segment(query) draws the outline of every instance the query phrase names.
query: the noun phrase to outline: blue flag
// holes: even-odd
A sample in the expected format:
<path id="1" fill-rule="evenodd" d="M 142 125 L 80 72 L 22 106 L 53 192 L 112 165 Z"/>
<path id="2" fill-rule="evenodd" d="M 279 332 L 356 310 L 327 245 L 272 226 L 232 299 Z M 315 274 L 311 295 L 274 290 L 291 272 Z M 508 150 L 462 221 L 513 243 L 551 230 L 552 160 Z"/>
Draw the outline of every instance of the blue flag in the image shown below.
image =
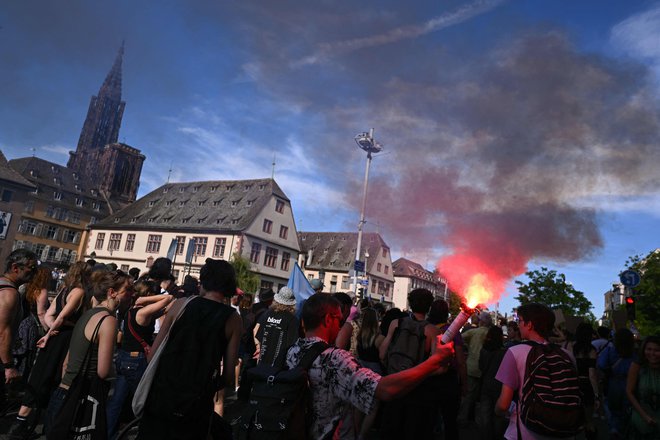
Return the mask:
<path id="1" fill-rule="evenodd" d="M 296 301 L 297 316 L 300 317 L 302 309 L 302 305 L 306 299 L 315 293 L 312 287 L 299 266 L 297 261 L 292 269 L 292 271 L 287 286 L 293 290 Z"/>
<path id="2" fill-rule="evenodd" d="M 186 253 L 185 263 L 191 263 L 193 258 L 193 256 L 195 249 L 196 241 L 193 237 L 189 240 L 188 247 Z"/>
<path id="3" fill-rule="evenodd" d="M 174 256 L 177 248 L 178 240 L 175 238 L 173 238 L 167 252 L 167 257 L 171 262 L 174 258 Z"/>

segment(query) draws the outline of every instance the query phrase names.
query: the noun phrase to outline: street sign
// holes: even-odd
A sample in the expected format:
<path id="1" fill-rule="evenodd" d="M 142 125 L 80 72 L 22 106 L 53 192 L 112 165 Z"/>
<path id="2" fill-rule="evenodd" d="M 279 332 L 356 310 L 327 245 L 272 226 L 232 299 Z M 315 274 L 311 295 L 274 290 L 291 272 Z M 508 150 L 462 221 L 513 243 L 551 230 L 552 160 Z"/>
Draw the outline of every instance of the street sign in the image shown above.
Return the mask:
<path id="1" fill-rule="evenodd" d="M 354 267 L 355 271 L 360 272 L 364 272 L 365 268 L 365 264 L 364 262 L 359 260 L 355 260 Z"/>
<path id="2" fill-rule="evenodd" d="M 637 271 L 633 270 L 627 270 L 622 272 L 620 276 L 620 280 L 623 285 L 627 287 L 635 287 L 639 284 L 641 280 L 641 276 Z"/>
<path id="3" fill-rule="evenodd" d="M 369 280 L 367 279 L 363 279 L 365 280 L 359 280 L 358 283 L 364 286 L 368 286 L 369 284 Z"/>

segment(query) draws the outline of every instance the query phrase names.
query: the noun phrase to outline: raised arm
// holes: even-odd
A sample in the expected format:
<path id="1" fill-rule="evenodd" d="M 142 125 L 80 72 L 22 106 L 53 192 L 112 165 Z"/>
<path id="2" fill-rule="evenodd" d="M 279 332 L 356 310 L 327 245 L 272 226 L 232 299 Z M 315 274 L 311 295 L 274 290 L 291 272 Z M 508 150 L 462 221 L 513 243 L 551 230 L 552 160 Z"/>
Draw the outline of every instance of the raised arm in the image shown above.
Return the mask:
<path id="1" fill-rule="evenodd" d="M 18 295 L 15 289 L 10 288 L 0 289 L 0 359 L 3 364 L 12 365 L 14 361 L 11 353 L 13 336 L 12 326 L 16 313 L 18 301 Z M 5 382 L 8 383 L 19 375 L 18 371 L 14 368 L 5 368 Z"/>
<path id="2" fill-rule="evenodd" d="M 160 295 L 156 295 L 153 297 L 160 297 L 155 301 L 151 302 L 138 309 L 136 315 L 136 320 L 139 325 L 144 326 L 148 325 L 156 318 L 161 316 L 168 305 L 172 302 L 174 298 L 172 295 L 164 294 Z"/>
<path id="3" fill-rule="evenodd" d="M 343 325 L 340 330 L 336 338 L 335 342 L 335 346 L 338 348 L 348 350 L 350 349 L 350 343 L 353 331 L 353 327 L 351 323 L 347 321 Z"/>

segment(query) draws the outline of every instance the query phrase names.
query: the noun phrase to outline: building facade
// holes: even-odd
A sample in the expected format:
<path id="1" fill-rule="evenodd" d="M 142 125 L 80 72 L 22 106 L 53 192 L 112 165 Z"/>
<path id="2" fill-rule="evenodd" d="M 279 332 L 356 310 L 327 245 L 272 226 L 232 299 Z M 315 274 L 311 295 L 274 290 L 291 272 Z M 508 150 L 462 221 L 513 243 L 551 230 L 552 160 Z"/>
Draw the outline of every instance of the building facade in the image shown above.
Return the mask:
<path id="1" fill-rule="evenodd" d="M 21 215 L 25 206 L 29 200 L 29 193 L 33 192 L 36 187 L 30 182 L 24 178 L 9 165 L 3 153 L 0 150 L 0 265 L 4 265 L 6 258 L 14 248 L 14 244 L 19 227 Z"/>
<path id="2" fill-rule="evenodd" d="M 325 286 L 324 290 L 331 293 L 342 291 L 352 294 L 356 291 L 353 274 L 353 269 L 357 245 L 357 233 L 349 232 L 299 232 L 299 239 L 301 254 L 300 265 L 308 279 L 321 278 Z M 361 248 L 366 274 L 361 274 L 358 278 L 358 289 L 362 288 L 364 297 L 383 302 L 387 304 L 392 304 L 392 300 L 394 280 L 390 251 L 389 247 L 378 233 L 363 233 Z"/>
<path id="3" fill-rule="evenodd" d="M 261 288 L 278 289 L 286 284 L 299 252 L 296 228 L 289 199 L 273 179 L 168 183 L 141 198 L 134 203 L 91 226 L 85 249 L 85 257 L 104 263 L 113 262 L 125 271 L 134 266 L 145 272 L 157 257 L 170 257 L 173 261 L 173 273 L 180 283 L 186 274 L 197 275 L 206 258 L 230 260 L 235 253 L 251 261 L 251 270 L 261 278 Z"/>
<path id="4" fill-rule="evenodd" d="M 36 253 L 40 260 L 58 266 L 66 267 L 77 260 L 79 256 L 79 247 L 87 226 L 109 215 L 109 207 L 99 190 L 77 173 L 66 167 L 34 157 L 10 160 L 9 165 L 34 186 L 16 217 L 18 228 L 13 243 L 13 249 L 26 248 Z"/>
<path id="5" fill-rule="evenodd" d="M 426 289 L 432 292 L 434 297 L 446 299 L 448 293 L 446 284 L 432 272 L 425 269 L 420 264 L 404 258 L 399 258 L 393 264 L 395 281 L 393 299 L 394 306 L 404 310 L 408 309 L 407 295 L 412 290 L 420 288 Z"/>

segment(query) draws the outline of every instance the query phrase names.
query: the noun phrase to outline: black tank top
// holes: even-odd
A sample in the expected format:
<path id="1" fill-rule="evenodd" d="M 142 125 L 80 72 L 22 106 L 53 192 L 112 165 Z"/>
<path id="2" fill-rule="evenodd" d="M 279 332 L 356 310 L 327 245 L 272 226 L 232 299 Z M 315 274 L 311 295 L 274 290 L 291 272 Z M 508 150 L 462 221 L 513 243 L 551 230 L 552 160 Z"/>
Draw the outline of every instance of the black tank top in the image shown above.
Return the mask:
<path id="1" fill-rule="evenodd" d="M 122 346 L 122 350 L 130 352 L 144 352 L 143 346 L 139 340 L 134 336 L 133 331 L 150 346 L 153 344 L 153 336 L 155 325 L 155 320 L 152 320 L 151 324 L 144 326 L 137 323 L 136 318 L 137 312 L 139 309 L 134 308 L 128 310 L 125 320 L 125 324 L 123 329 Z"/>
<path id="2" fill-rule="evenodd" d="M 72 289 L 68 289 L 65 293 L 63 290 L 62 294 L 58 295 L 56 299 L 56 318 L 61 313 L 66 303 L 65 301 Z M 83 307 L 79 306 L 66 320 L 75 324 L 79 320 L 83 313 Z M 73 328 L 73 325 L 65 323 L 60 328 Z"/>

